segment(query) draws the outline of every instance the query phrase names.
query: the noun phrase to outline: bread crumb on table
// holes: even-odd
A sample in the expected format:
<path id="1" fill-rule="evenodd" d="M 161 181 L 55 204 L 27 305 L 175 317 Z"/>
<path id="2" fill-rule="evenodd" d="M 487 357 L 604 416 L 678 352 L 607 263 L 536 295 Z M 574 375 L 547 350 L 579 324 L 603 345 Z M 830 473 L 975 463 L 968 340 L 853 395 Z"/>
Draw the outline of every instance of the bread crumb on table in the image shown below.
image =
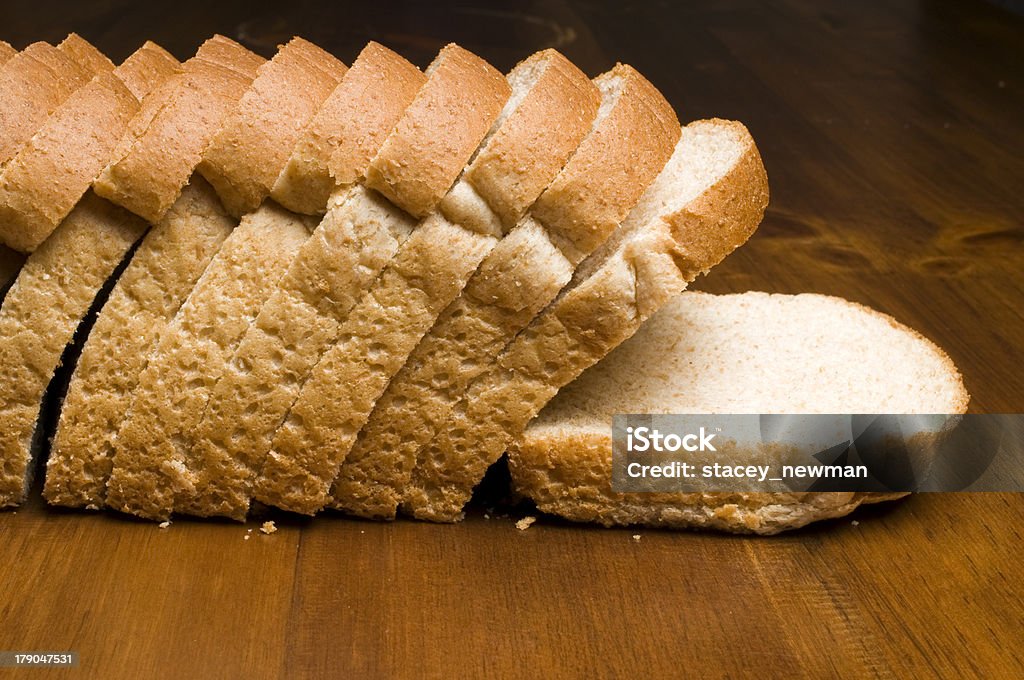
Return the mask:
<path id="1" fill-rule="evenodd" d="M 277 527 L 273 521 L 265 521 L 260 528 L 261 532 L 268 535 L 277 532 Z"/>
<path id="2" fill-rule="evenodd" d="M 516 522 L 515 527 L 521 531 L 525 531 L 527 529 L 536 522 L 536 517 L 530 516 L 523 518 Z"/>
<path id="3" fill-rule="evenodd" d="M 852 520 L 851 523 L 852 526 L 857 526 L 859 525 L 859 521 L 855 520 Z"/>
<path id="4" fill-rule="evenodd" d="M 641 540 L 642 536 L 639 534 L 634 534 L 632 537 L 633 540 L 637 542 L 638 542 Z"/>
<path id="5" fill-rule="evenodd" d="M 162 521 L 158 526 L 159 529 L 167 529 L 171 525 L 171 521 Z"/>

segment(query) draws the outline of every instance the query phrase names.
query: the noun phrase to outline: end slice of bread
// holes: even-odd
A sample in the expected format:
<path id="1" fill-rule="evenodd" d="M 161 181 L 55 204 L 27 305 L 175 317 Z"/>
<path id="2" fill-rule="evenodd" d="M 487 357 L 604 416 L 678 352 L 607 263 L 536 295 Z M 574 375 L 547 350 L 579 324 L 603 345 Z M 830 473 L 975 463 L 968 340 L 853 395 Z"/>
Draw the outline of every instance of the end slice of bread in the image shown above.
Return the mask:
<path id="1" fill-rule="evenodd" d="M 524 220 L 521 211 L 511 219 L 519 224 L 487 254 L 460 296 L 447 307 L 386 389 L 334 482 L 331 506 L 354 514 L 380 518 L 392 518 L 419 451 L 474 376 L 484 369 L 505 344 L 554 297 L 571 275 L 572 265 L 534 215 L 538 205 L 546 205 L 555 231 L 563 222 L 604 238 L 622 220 L 670 156 L 680 128 L 670 105 L 634 69 L 621 65 L 596 79 L 589 92 L 601 95 L 591 101 L 590 119 L 567 124 L 581 143 L 549 185 L 536 187 L 537 203 Z M 561 92 L 572 91 L 573 85 L 559 84 Z M 537 94 L 542 101 L 551 97 L 542 91 Z M 551 209 L 562 204 L 562 213 Z"/>
<path id="2" fill-rule="evenodd" d="M 0 421 L 0 507 L 16 505 L 24 500 L 35 466 L 33 444 L 41 400 L 65 349 L 98 293 L 146 228 L 146 223 L 89 192 L 51 236 L 28 259 L 0 308 Z"/>
<path id="3" fill-rule="evenodd" d="M 5 167 L 0 175 L 0 239 L 13 248 L 29 253 L 41 244 L 67 215 L 109 161 L 129 122 L 139 108 L 139 95 L 143 96 L 178 70 L 177 62 L 155 45 L 147 43 L 116 69 L 99 73 L 88 83 L 71 94 L 46 121 L 42 127 Z"/>
<path id="4" fill-rule="evenodd" d="M 453 522 L 461 517 L 462 508 L 490 464 L 498 459 L 510 443 L 558 390 L 634 333 L 659 306 L 745 241 L 759 224 L 767 204 L 767 182 L 759 154 L 747 130 L 738 123 L 711 120 L 686 126 L 671 159 L 611 240 L 580 265 L 574 280 L 558 298 L 509 344 L 497 360 L 470 385 L 462 401 L 453 410 L 447 424 L 422 451 L 401 507 L 418 518 Z"/>
<path id="5" fill-rule="evenodd" d="M 620 413 L 833 413 L 964 414 L 969 399 L 957 369 L 943 351 L 917 333 L 882 314 L 838 298 L 811 294 L 793 296 L 758 293 L 719 296 L 684 292 L 651 317 L 635 335 L 563 389 L 509 448 L 510 467 L 517 492 L 534 500 L 541 510 L 573 520 L 604 524 L 716 529 L 744 533 L 772 534 L 817 520 L 845 515 L 863 503 L 892 497 L 862 493 L 730 494 L 615 493 L 611 488 L 611 418 Z"/>
<path id="6" fill-rule="evenodd" d="M 195 177 L 157 225 L 145 236 L 102 308 L 79 357 L 64 400 L 47 464 L 44 495 L 51 504 L 100 509 L 104 503 L 118 428 L 128 410 L 142 371 L 147 367 L 152 350 L 237 222 L 226 213 L 213 189 L 200 177 Z"/>
<path id="7" fill-rule="evenodd" d="M 194 56 L 183 65 L 184 71 L 158 93 L 148 107 L 144 105 L 129 126 L 129 134 L 116 149 L 114 159 L 104 170 L 95 184 L 95 191 L 105 198 L 134 212 L 153 224 L 157 223 L 178 197 L 201 159 L 203 151 L 256 77 L 258 68 L 265 60 L 225 37 L 215 36 L 203 44 Z"/>
<path id="8" fill-rule="evenodd" d="M 268 195 L 306 125 L 338 83 L 347 69 L 344 64 L 318 47 L 300 38 L 293 38 L 268 62 L 263 64 L 251 86 L 242 97 L 234 113 L 227 118 L 206 149 L 197 169 L 216 189 L 228 211 L 237 217 L 256 209 Z"/>
<path id="9" fill-rule="evenodd" d="M 300 136 L 283 171 L 276 180 L 271 195 L 281 205 L 296 212 L 313 215 L 324 213 L 331 196 L 338 187 L 346 187 L 361 181 L 370 162 L 426 80 L 426 76 L 411 63 L 378 43 L 371 41 L 361 52 Z"/>

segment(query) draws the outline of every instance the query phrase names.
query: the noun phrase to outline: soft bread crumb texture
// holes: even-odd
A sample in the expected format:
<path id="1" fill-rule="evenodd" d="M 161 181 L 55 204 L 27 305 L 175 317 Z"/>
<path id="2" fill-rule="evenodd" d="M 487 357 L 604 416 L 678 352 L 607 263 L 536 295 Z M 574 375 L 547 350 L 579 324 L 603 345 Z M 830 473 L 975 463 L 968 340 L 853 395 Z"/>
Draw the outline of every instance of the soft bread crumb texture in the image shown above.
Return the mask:
<path id="1" fill-rule="evenodd" d="M 140 376 L 147 366 L 152 350 L 237 222 L 226 213 L 211 186 L 196 175 L 161 221 L 146 234 L 104 305 L 90 333 L 74 370 L 62 408 L 47 465 L 44 495 L 51 504 L 96 509 L 103 507 L 118 429 L 130 404 Z"/>
<path id="2" fill-rule="evenodd" d="M 969 397 L 951 359 L 928 340 L 885 315 L 839 298 L 808 294 L 794 296 L 753 293 L 723 296 L 684 292 L 655 315 L 634 336 L 560 392 L 510 448 L 510 466 L 516 491 L 533 499 L 541 510 L 574 520 L 616 525 L 711 528 L 744 533 L 770 534 L 849 513 L 859 505 L 902 495 L 837 494 L 618 494 L 611 491 L 611 418 L 620 413 L 964 413 Z"/>

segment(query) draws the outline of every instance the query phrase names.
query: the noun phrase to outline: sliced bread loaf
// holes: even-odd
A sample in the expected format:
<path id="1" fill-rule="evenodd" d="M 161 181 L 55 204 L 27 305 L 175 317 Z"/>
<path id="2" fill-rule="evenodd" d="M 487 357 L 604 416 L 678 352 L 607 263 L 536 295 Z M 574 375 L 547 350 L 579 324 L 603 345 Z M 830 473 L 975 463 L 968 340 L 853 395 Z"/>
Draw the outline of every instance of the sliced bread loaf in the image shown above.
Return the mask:
<path id="1" fill-rule="evenodd" d="M 0 308 L 0 410 L 0 507 L 16 505 L 24 500 L 35 469 L 33 442 L 41 401 L 65 348 L 102 287 L 146 228 L 142 220 L 89 192 L 57 229 L 28 259 Z"/>
<path id="2" fill-rule="evenodd" d="M 767 182 L 757 149 L 745 128 L 737 123 L 711 120 L 687 125 L 670 161 L 617 232 L 578 268 L 573 282 L 469 386 L 462 401 L 454 408 L 447 424 L 421 452 L 401 506 L 416 517 L 440 521 L 457 521 L 476 484 L 539 410 L 567 383 L 635 332 L 639 324 L 701 272 L 705 272 L 748 238 L 760 221 L 767 203 Z"/>
<path id="3" fill-rule="evenodd" d="M 326 215 L 290 265 L 289 269 L 248 330 L 214 390 L 186 464 L 194 479 L 191 493 L 179 493 L 175 505 L 179 512 L 201 515 L 219 514 L 243 520 L 248 510 L 252 478 L 308 371 L 335 337 L 341 321 L 411 230 L 413 219 L 374 192 L 358 186 L 374 156 L 427 79 L 415 66 L 380 45 L 372 44 L 362 51 L 303 135 L 281 177 L 288 180 L 276 184 L 313 213 L 324 210 L 311 206 L 327 184 L 339 180 Z M 451 70 L 435 69 L 429 87 L 458 91 Z"/>
<path id="4" fill-rule="evenodd" d="M 859 493 L 729 494 L 615 493 L 611 488 L 611 422 L 613 415 L 629 413 L 845 413 L 950 414 L 966 412 L 968 397 L 955 366 L 940 349 L 913 331 L 882 314 L 838 298 L 809 294 L 792 296 L 757 293 L 718 296 L 686 292 L 672 300 L 646 322 L 635 335 L 563 389 L 509 448 L 509 462 L 516 491 L 534 500 L 540 509 L 575 521 L 597 522 L 606 526 L 634 524 L 675 528 L 696 527 L 747 533 L 772 534 L 817 520 L 845 515 L 861 504 L 888 497 Z"/>
<path id="5" fill-rule="evenodd" d="M 95 74 L 66 54 L 66 50 L 41 42 L 30 45 L 7 61 L 0 69 L 0 112 L 0 167 L 4 166 L 39 129 L 50 114 L 77 89 L 87 83 Z"/>
<path id="6" fill-rule="evenodd" d="M 215 36 L 203 43 L 195 55 L 183 65 L 184 72 L 163 87 L 148 107 L 144 105 L 129 126 L 129 133 L 115 151 L 115 160 L 106 167 L 96 183 L 95 191 L 105 198 L 134 212 L 153 224 L 157 223 L 178 197 L 208 145 L 257 75 L 257 69 L 265 60 L 223 36 Z"/>
<path id="7" fill-rule="evenodd" d="M 272 60 L 261 66 L 252 86 L 241 99 L 235 113 L 228 117 L 205 151 L 197 169 L 215 188 L 228 211 L 238 217 L 256 209 L 269 194 L 273 185 L 305 127 L 327 97 L 335 88 L 347 69 L 344 64 L 318 47 L 300 38 L 294 38 L 279 50 Z"/>
<path id="8" fill-rule="evenodd" d="M 51 504 L 99 509 L 104 503 L 117 431 L 129 407 L 141 372 L 146 368 L 155 343 L 177 312 L 221 245 L 238 223 L 225 212 L 212 187 L 200 177 L 195 177 L 157 225 L 145 236 L 100 312 L 75 367 L 62 408 L 47 465 L 44 495 Z"/>
<path id="9" fill-rule="evenodd" d="M 622 65 L 595 80 L 603 101 L 589 131 L 584 120 L 577 124 L 577 134 L 588 134 L 579 149 L 537 201 L 531 212 L 518 226 L 487 255 L 460 297 L 450 304 L 389 385 L 340 470 L 332 492 L 332 507 L 369 517 L 393 517 L 420 447 L 427 443 L 446 412 L 462 394 L 469 381 L 491 361 L 501 348 L 547 304 L 568 280 L 577 258 L 591 246 L 581 242 L 564 255 L 557 244 L 573 243 L 575 234 L 588 233 L 588 243 L 599 243 L 619 224 L 666 162 L 679 135 L 679 124 L 670 106 L 650 84 L 633 69 Z"/>
<path id="10" fill-rule="evenodd" d="M 69 96 L 50 116 L 39 130 L 4 167 L 0 179 L 0 240 L 15 249 L 30 252 L 40 245 L 67 215 L 110 160 L 117 144 L 125 133 L 127 124 L 138 110 L 139 100 L 178 70 L 178 62 L 155 44 L 147 43 L 111 72 L 103 71 Z"/>
<path id="11" fill-rule="evenodd" d="M 219 379 L 243 335 L 315 224 L 269 202 L 244 218 L 238 228 L 227 238 L 170 326 L 164 332 L 141 376 L 126 418 L 117 436 L 107 500 L 109 506 L 149 517 L 170 516 L 176 491 L 187 487 L 187 457 L 195 427 L 199 425 L 213 386 Z M 238 211 L 261 203 L 269 193 L 272 179 L 282 170 L 302 126 L 337 83 L 342 66 L 337 60 L 298 38 L 283 46 L 274 59 L 261 66 L 253 83 L 206 150 L 199 169 L 218 184 L 223 201 Z M 165 386 L 177 384 L 188 390 L 186 398 Z M 202 380 L 196 377 L 194 361 L 201 362 Z"/>
<path id="12" fill-rule="evenodd" d="M 333 391 L 335 385 L 352 386 L 343 370 L 356 369 L 351 378 L 364 381 L 360 388 L 375 398 L 397 366 L 391 367 L 403 352 L 387 345 L 424 332 L 418 329 L 433 312 L 430 301 L 456 294 L 461 287 L 459 269 L 470 264 L 495 236 L 456 227 L 434 211 L 470 161 L 500 115 L 511 91 L 508 82 L 485 61 L 454 45 L 447 46 L 428 71 L 430 78 L 368 168 L 366 182 L 411 216 L 422 218 L 429 215 L 400 246 L 393 260 L 351 310 L 338 331 L 339 342 L 324 354 L 297 396 L 288 419 L 276 435 L 271 452 L 264 461 L 255 496 L 261 502 L 309 513 L 322 507 L 343 451 L 322 446 L 322 441 L 306 442 L 300 422 L 310 424 L 311 432 L 320 433 L 325 429 L 354 435 L 347 424 L 360 417 L 351 404 Z M 428 87 L 440 75 L 444 76 L 444 87 Z M 370 412 L 365 403 L 357 405 L 364 417 Z M 356 363 L 363 365 L 366 375 L 358 374 Z"/>

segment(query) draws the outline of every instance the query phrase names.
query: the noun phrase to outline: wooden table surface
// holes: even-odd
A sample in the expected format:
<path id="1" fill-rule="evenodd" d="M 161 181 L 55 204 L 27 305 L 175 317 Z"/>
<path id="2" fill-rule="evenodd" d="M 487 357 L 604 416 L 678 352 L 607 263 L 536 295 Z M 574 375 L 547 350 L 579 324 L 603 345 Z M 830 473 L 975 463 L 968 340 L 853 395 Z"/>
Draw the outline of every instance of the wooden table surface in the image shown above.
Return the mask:
<path id="1" fill-rule="evenodd" d="M 1024 677 L 1024 569 L 1022 565 L 1024 496 L 1011 494 L 933 495 L 861 510 L 852 516 L 771 539 L 574 526 L 546 518 L 522 532 L 508 519 L 474 514 L 460 526 L 358 522 L 332 515 L 310 521 L 278 516 L 272 536 L 231 523 L 177 520 L 167 529 L 121 517 L 47 510 L 37 497 L 21 510 L 0 515 L 0 650 L 75 650 L 82 659 L 77 670 L 24 670 L 24 676 L 125 678 L 478 677 Z M 460 3 L 367 3 L 346 9 L 339 3 L 191 2 L 131 7 L 122 1 L 55 4 L 44 1 L 0 9 L 0 37 L 18 46 L 77 30 L 117 60 L 150 37 L 185 58 L 203 38 L 218 30 L 269 56 L 275 44 L 297 32 L 350 60 L 368 38 L 380 39 L 424 66 L 440 44 L 455 39 L 505 69 L 537 48 L 554 45 L 593 75 L 620 61 L 635 65 L 663 90 L 684 120 L 715 116 L 742 119 L 757 139 L 769 173 L 773 202 L 757 236 L 695 287 L 710 291 L 820 292 L 845 296 L 891 314 L 944 346 L 963 372 L 977 412 L 1021 412 L 1024 400 L 1024 19 L 981 2 L 719 2 L 708 5 L 536 2 L 518 9 Z"/>

